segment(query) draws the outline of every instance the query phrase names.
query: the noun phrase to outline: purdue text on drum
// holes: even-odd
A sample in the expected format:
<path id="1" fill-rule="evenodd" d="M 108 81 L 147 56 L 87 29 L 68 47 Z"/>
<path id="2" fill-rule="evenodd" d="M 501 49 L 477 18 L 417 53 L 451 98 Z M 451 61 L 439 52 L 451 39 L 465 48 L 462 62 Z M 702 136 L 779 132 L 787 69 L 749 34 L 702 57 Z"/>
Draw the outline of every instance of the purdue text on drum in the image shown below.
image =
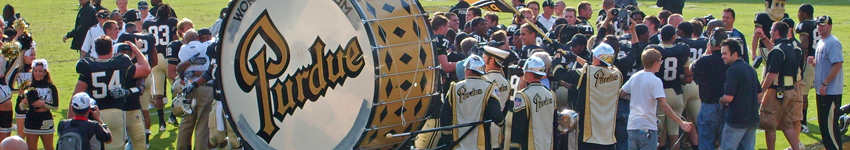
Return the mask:
<path id="1" fill-rule="evenodd" d="M 324 95 L 328 88 L 334 87 L 345 82 L 346 78 L 357 77 L 365 65 L 362 59 L 363 53 L 355 35 L 344 47 L 338 46 L 336 51 L 325 54 L 326 44 L 318 36 L 309 50 L 312 55 L 313 63 L 296 71 L 288 77 L 280 78 L 289 66 L 290 50 L 284 37 L 276 32 L 257 32 L 253 29 L 248 29 L 251 33 L 247 33 L 237 49 L 235 65 L 237 82 L 242 91 L 249 92 L 255 89 L 259 106 L 260 121 L 260 129 L 257 134 L 268 143 L 280 128 L 273 122 L 272 117 L 282 123 L 286 116 L 295 113 L 297 107 L 303 107 L 308 99 L 314 102 Z M 271 30 L 276 29 L 267 14 L 263 13 L 252 28 Z M 267 41 L 268 45 L 263 46 L 255 55 L 249 55 L 250 45 L 257 37 Z M 266 55 L 275 55 L 278 60 L 269 60 Z M 269 86 L 268 80 L 274 80 L 273 84 Z"/>

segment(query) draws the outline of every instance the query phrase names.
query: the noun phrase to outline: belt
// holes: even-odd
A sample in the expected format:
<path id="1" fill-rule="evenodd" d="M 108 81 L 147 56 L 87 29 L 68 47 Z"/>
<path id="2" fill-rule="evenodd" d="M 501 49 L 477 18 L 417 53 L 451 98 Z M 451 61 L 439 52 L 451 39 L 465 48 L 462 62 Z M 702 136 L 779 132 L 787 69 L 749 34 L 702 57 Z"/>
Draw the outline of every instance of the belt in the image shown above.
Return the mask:
<path id="1" fill-rule="evenodd" d="M 790 90 L 796 88 L 793 86 L 782 86 L 785 90 Z M 772 85 L 770 86 L 769 87 L 769 88 L 773 89 L 777 89 L 781 86 L 775 85 Z"/>

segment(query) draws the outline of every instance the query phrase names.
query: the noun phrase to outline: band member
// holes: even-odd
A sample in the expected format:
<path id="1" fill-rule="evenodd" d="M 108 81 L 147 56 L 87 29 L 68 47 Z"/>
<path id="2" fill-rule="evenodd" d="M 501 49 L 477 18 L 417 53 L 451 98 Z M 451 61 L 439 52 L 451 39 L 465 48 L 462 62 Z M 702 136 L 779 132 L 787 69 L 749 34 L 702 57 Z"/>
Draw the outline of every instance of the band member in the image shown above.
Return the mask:
<path id="1" fill-rule="evenodd" d="M 579 95 L 577 99 L 578 103 L 575 108 L 578 113 L 582 115 L 579 120 L 579 137 L 578 148 L 601 149 L 613 149 L 616 142 L 614 134 L 616 117 L 618 102 L 618 91 L 622 84 L 622 75 L 618 69 L 612 64 L 616 56 L 612 47 L 605 43 L 601 43 L 598 47 L 593 50 L 593 58 L 592 63 L 584 66 L 582 70 L 578 71 L 581 76 L 578 83 Z"/>
<path id="2" fill-rule="evenodd" d="M 491 82 L 495 85 L 497 90 L 500 91 L 498 94 L 500 110 L 503 110 L 512 90 L 510 84 L 503 74 L 501 69 L 505 59 L 510 55 L 510 52 L 493 47 L 488 46 L 484 46 L 484 55 L 483 59 L 485 63 L 485 68 L 487 71 L 487 73 L 483 75 L 484 79 Z M 501 135 L 501 128 L 497 127 L 494 122 L 492 126 L 491 124 L 490 133 L 492 135 Z M 501 148 L 500 145 L 503 141 L 498 140 L 502 138 L 491 138 L 491 145 L 495 148 Z"/>
<path id="3" fill-rule="evenodd" d="M 513 104 L 511 109 L 512 117 L 509 118 L 512 123 L 510 136 L 510 149 L 553 149 L 553 138 L 555 110 L 555 95 L 539 81 L 546 76 L 545 63 L 540 57 L 531 57 L 525 63 L 523 69 L 524 69 L 523 82 L 530 82 L 525 88 L 515 93 Z"/>
<path id="4" fill-rule="evenodd" d="M 491 124 L 482 124 L 475 128 L 468 127 L 456 128 L 450 134 L 454 140 L 463 139 L 454 147 L 458 149 L 492 149 L 492 144 L 490 139 L 495 138 L 500 135 L 492 135 L 489 129 L 495 127 L 497 128 L 503 124 L 504 117 L 500 108 L 499 97 L 500 92 L 493 83 L 485 80 L 481 77 L 485 72 L 485 62 L 479 55 L 470 55 L 464 65 L 466 79 L 453 83 L 450 87 L 450 91 L 446 95 L 446 102 L 443 106 L 443 111 L 453 115 L 451 120 L 453 125 L 478 122 L 487 120 L 491 120 L 498 126 L 491 126 Z M 462 137 L 469 130 L 473 130 L 468 134 Z M 553 130 L 550 126 L 549 130 Z"/>

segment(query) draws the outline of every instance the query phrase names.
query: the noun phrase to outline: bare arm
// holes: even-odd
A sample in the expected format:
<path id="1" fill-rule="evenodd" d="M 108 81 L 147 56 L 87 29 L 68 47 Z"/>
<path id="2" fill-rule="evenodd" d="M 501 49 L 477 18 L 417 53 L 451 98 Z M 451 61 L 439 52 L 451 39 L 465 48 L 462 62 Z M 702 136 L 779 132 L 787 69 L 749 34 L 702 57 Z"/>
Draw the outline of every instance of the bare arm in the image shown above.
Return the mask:
<path id="1" fill-rule="evenodd" d="M 619 92 L 619 98 L 627 100 L 630 100 L 630 95 L 631 97 L 630 93 L 628 93 L 626 92 L 621 89 Z"/>
<path id="2" fill-rule="evenodd" d="M 75 94 L 81 92 L 85 92 L 88 85 L 84 82 L 82 81 L 78 81 L 76 85 L 73 93 Z M 66 117 L 69 118 L 74 118 L 72 117 L 77 115 L 73 112 L 73 111 L 67 111 L 68 113 Z M 68 110 L 73 110 L 72 106 L 70 104 Z"/>
<path id="3" fill-rule="evenodd" d="M 186 71 L 186 70 L 190 65 L 191 67 L 191 63 L 188 61 L 183 61 L 179 63 L 176 67 L 175 71 L 177 71 L 174 73 L 178 72 L 182 72 Z"/>
<path id="4" fill-rule="evenodd" d="M 135 59 L 137 60 L 137 64 L 135 64 L 135 73 L 133 77 L 135 78 L 139 78 L 146 77 L 151 72 L 151 68 L 148 62 L 147 58 L 145 58 L 145 56 L 138 48 L 134 43 L 129 41 L 125 41 L 126 44 L 130 45 L 133 51 Z"/>
<path id="5" fill-rule="evenodd" d="M 440 55 L 437 57 L 439 62 L 443 69 L 444 70 L 447 72 L 454 72 L 456 69 L 456 62 L 449 62 L 446 55 Z"/>
<path id="6" fill-rule="evenodd" d="M 674 112 L 671 107 L 667 104 L 666 99 L 667 98 L 662 97 L 660 98 L 655 98 L 657 99 L 657 103 L 661 110 L 663 110 L 666 115 L 669 119 L 671 119 L 678 124 L 679 124 L 682 129 L 687 132 L 690 132 L 691 127 L 691 123 L 689 122 L 683 121 L 679 116 L 679 115 Z"/>
<path id="7" fill-rule="evenodd" d="M 732 101 L 734 98 L 734 96 L 730 95 L 724 95 L 724 96 L 720 98 L 720 102 L 723 103 L 728 103 L 732 102 Z"/>
<path id="8" fill-rule="evenodd" d="M 762 92 L 768 88 L 769 88 L 770 85 L 777 79 L 778 75 L 777 73 L 771 73 L 769 72 L 764 79 L 761 86 L 763 91 L 759 91 Z"/>
<path id="9" fill-rule="evenodd" d="M 168 72 L 167 70 L 168 79 L 173 81 L 177 76 L 177 72 L 176 71 L 177 65 L 169 64 L 168 65 Z"/>

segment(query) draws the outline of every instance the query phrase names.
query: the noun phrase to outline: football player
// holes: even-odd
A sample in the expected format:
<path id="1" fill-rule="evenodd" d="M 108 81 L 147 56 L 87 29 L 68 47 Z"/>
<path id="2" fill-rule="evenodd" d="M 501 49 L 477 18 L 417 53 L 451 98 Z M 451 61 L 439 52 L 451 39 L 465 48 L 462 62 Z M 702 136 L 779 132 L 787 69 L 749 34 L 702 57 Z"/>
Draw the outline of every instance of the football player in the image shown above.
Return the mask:
<path id="1" fill-rule="evenodd" d="M 136 24 L 131 22 L 127 24 L 126 33 L 118 38 L 118 42 L 122 43 L 126 41 L 135 42 L 139 41 L 138 47 L 141 52 L 148 58 L 148 63 L 152 66 L 159 66 L 159 57 L 155 56 L 157 51 L 155 44 L 156 40 L 154 36 L 148 33 L 144 32 L 140 32 L 136 31 Z M 143 95 L 144 91 L 150 91 L 146 88 L 138 88 L 143 91 L 139 91 L 140 95 L 133 97 L 127 99 L 130 100 L 137 100 L 133 103 L 128 102 L 128 109 L 124 111 L 133 111 L 138 110 L 134 107 L 129 106 L 140 105 L 141 114 L 143 117 L 146 139 L 149 140 L 150 130 L 150 117 L 148 109 L 142 109 L 141 107 L 150 105 L 150 100 L 140 100 L 140 97 Z M 147 79 L 142 79 L 139 81 L 146 82 L 141 84 L 146 86 Z M 133 119 L 128 119 L 128 125 L 132 123 Z M 133 53 L 130 51 L 123 51 L 128 53 L 128 55 Z M 126 84 L 134 83 L 136 82 L 129 82 Z M 118 53 L 122 52 L 119 48 Z"/>
<path id="2" fill-rule="evenodd" d="M 810 56 L 815 56 L 815 51 L 814 47 L 821 39 L 817 30 L 817 26 L 813 17 L 814 7 L 810 4 L 802 4 L 799 8 L 797 15 L 800 23 L 796 25 L 796 33 L 800 35 L 799 39 L 802 44 L 800 46 L 803 54 L 800 58 L 807 58 Z M 803 63 L 801 67 L 803 81 L 805 84 L 801 90 L 803 101 L 803 110 L 801 132 L 804 133 L 809 133 L 806 121 L 807 120 L 808 96 L 810 89 L 812 89 L 814 80 L 814 68 L 811 64 Z"/>
<path id="3" fill-rule="evenodd" d="M 177 29 L 178 19 L 170 15 L 172 10 L 168 4 L 164 4 L 162 5 L 158 5 L 160 13 L 154 20 L 144 22 L 143 29 L 155 37 L 156 41 L 156 56 L 157 64 L 165 64 L 165 55 L 167 55 L 166 48 L 170 42 L 177 38 Z M 157 65 L 152 68 L 150 76 L 145 80 L 147 89 L 146 87 L 141 97 L 140 101 L 154 101 L 158 111 L 158 115 L 163 116 L 161 100 L 164 96 L 165 92 L 165 85 L 168 80 L 166 79 L 167 73 L 167 69 L 166 65 Z M 164 118 L 160 117 L 160 131 L 164 130 L 162 122 L 163 122 Z"/>
<path id="4" fill-rule="evenodd" d="M 111 90 L 118 90 L 123 88 L 122 84 L 126 83 L 126 80 L 132 78 L 142 78 L 147 76 L 150 72 L 150 67 L 147 60 L 138 48 L 131 42 L 124 42 L 132 48 L 134 58 L 138 61 L 135 65 L 127 55 L 121 55 L 113 56 L 112 40 L 107 36 L 103 36 L 95 40 L 95 50 L 98 55 L 98 58 L 86 58 L 79 60 L 76 66 L 76 72 L 80 75 L 74 91 L 74 93 L 83 92 L 90 93 L 97 103 L 102 112 L 102 120 L 107 124 L 111 124 L 110 129 L 115 137 L 124 137 L 125 117 L 122 110 L 124 103 L 121 99 L 115 98 L 116 95 L 112 94 Z M 114 142 L 105 145 L 105 149 L 124 149 L 124 142 Z M 75 115 L 73 111 L 69 111 L 68 118 Z"/>

